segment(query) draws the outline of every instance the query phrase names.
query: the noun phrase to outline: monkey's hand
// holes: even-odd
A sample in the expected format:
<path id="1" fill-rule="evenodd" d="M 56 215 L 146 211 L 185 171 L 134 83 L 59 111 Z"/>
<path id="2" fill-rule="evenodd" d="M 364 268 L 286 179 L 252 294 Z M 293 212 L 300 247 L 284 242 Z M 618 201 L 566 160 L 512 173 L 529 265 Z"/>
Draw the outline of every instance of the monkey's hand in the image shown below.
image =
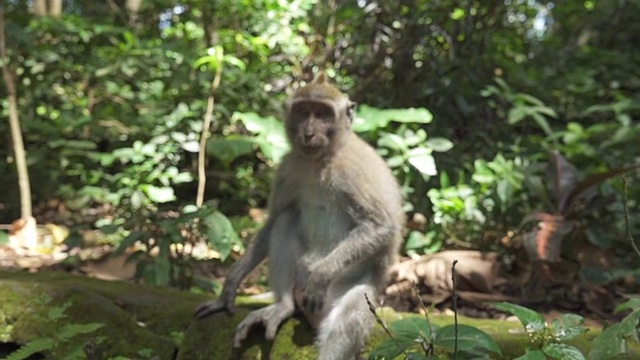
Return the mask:
<path id="1" fill-rule="evenodd" d="M 322 276 L 314 275 L 318 273 L 312 272 L 303 290 L 302 299 L 302 306 L 308 313 L 316 313 L 321 312 L 325 304 L 325 300 L 327 293 L 327 289 L 330 282 Z"/>
<path id="2" fill-rule="evenodd" d="M 234 307 L 235 297 L 235 292 L 226 291 L 228 292 L 223 291 L 223 292 L 219 298 L 205 302 L 199 305 L 194 311 L 194 317 L 201 319 L 212 314 L 225 310 L 229 315 L 233 315 L 235 311 L 235 305 Z"/>

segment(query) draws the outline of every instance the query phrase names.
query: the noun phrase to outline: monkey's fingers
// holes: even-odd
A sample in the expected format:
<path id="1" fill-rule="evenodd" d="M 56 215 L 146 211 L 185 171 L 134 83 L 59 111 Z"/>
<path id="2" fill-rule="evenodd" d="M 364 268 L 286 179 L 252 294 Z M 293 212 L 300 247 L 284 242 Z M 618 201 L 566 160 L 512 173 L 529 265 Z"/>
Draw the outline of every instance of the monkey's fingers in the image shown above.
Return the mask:
<path id="1" fill-rule="evenodd" d="M 224 310 L 231 315 L 235 312 L 233 305 L 230 305 L 220 299 L 208 301 L 198 306 L 194 311 L 194 318 L 201 319 L 205 317 Z"/>
<path id="2" fill-rule="evenodd" d="M 302 302 L 302 306 L 308 311 L 312 313 L 319 312 L 321 311 L 324 305 L 323 297 L 319 296 L 315 296 L 309 295 L 311 296 L 304 296 Z"/>
<path id="3" fill-rule="evenodd" d="M 265 320 L 261 315 L 261 312 L 253 312 L 248 315 L 237 327 L 234 339 L 234 348 L 240 348 L 242 344 L 247 337 L 250 330 L 255 326 L 260 324 L 264 324 Z"/>

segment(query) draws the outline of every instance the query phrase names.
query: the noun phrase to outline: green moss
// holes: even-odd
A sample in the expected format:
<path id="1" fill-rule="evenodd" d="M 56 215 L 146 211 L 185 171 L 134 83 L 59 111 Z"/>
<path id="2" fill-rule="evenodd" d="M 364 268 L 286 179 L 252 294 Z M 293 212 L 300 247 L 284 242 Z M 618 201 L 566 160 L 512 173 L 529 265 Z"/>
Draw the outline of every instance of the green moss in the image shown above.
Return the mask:
<path id="1" fill-rule="evenodd" d="M 241 349 L 233 350 L 232 345 L 235 329 L 251 310 L 266 305 L 268 301 L 239 297 L 237 312 L 233 317 L 223 313 L 210 316 L 202 320 L 193 320 L 192 310 L 200 303 L 211 298 L 211 295 L 197 294 L 166 288 L 119 282 L 110 282 L 62 273 L 9 273 L 0 271 L 0 341 L 24 344 L 32 340 L 55 336 L 65 325 L 72 324 L 103 323 L 103 327 L 89 334 L 78 335 L 71 341 L 59 344 L 48 354 L 49 358 L 57 358 L 86 347 L 97 359 L 120 355 L 138 359 L 148 358 L 190 360 L 231 359 L 313 359 L 317 354 L 314 344 L 314 330 L 304 321 L 297 317 L 284 323 L 273 342 L 265 341 L 263 328 L 253 330 Z M 518 322 L 474 319 L 459 317 L 459 322 L 477 327 L 492 336 L 500 345 L 506 359 L 518 357 L 532 344 Z M 570 343 L 586 353 L 600 330 L 593 329 Z M 388 324 L 403 317 L 420 315 L 396 313 L 393 309 L 384 308 L 377 311 Z M 72 305 L 65 310 L 66 316 L 55 321 L 47 321 L 49 311 L 70 301 Z M 377 325 L 371 336 L 368 349 L 388 339 L 386 333 Z M 430 315 L 430 322 L 441 327 L 453 323 L 453 317 L 444 315 Z M 621 355 L 619 359 L 640 359 L 640 346 L 632 341 L 629 355 Z M 50 302 L 42 301 L 45 295 L 50 298 Z"/>

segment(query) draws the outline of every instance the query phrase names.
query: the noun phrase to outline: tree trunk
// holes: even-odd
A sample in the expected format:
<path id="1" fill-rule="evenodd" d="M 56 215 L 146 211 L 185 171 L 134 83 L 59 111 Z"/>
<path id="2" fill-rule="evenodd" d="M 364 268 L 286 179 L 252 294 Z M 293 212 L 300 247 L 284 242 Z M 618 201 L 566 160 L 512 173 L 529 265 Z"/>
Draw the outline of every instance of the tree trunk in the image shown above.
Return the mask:
<path id="1" fill-rule="evenodd" d="M 138 14 L 142 4 L 142 0 L 127 0 L 125 6 L 125 7 L 127 11 L 129 22 L 129 26 L 133 27 L 134 28 L 138 26 Z"/>
<path id="2" fill-rule="evenodd" d="M 39 17 L 45 16 L 50 15 L 48 16 L 58 17 L 62 14 L 63 0 L 33 0 L 32 6 L 32 10 L 35 15 Z"/>
<path id="3" fill-rule="evenodd" d="M 33 13 L 37 16 L 42 17 L 40 16 L 44 16 L 48 13 L 47 12 L 46 0 L 33 0 L 33 6 L 32 4 Z"/>
<path id="4" fill-rule="evenodd" d="M 6 51 L 5 22 L 4 13 L 4 9 L 0 7 L 0 56 L 3 61 L 2 73 L 8 95 L 9 113 L 9 120 L 17 170 L 21 203 L 21 214 L 22 218 L 30 218 L 32 214 L 30 183 L 26 160 L 26 155 L 19 121 L 18 112 L 17 96 L 14 73 L 11 70 Z"/>
<path id="5" fill-rule="evenodd" d="M 49 9 L 48 13 L 50 16 L 57 17 L 61 16 L 62 12 L 63 4 L 63 0 L 49 0 Z"/>

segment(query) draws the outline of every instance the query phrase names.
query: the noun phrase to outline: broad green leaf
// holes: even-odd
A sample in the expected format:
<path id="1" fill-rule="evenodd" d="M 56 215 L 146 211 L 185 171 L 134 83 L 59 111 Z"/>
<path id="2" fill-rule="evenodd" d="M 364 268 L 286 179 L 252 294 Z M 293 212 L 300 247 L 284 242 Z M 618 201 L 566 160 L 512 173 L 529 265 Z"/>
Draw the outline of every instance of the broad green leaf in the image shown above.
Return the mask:
<path id="1" fill-rule="evenodd" d="M 199 142 L 196 140 L 192 140 L 188 141 L 185 141 L 180 144 L 181 148 L 188 152 L 194 153 L 198 153 L 200 149 L 199 146 L 200 148 Z"/>
<path id="2" fill-rule="evenodd" d="M 246 71 L 246 66 L 244 62 L 238 58 L 234 56 L 228 55 L 223 56 L 223 61 L 239 68 L 244 71 L 245 69 Z"/>
<path id="3" fill-rule="evenodd" d="M 552 343 L 545 345 L 542 349 L 546 355 L 550 356 L 557 359 L 568 360 L 585 360 L 584 355 L 576 348 L 572 346 L 566 344 L 558 343 Z"/>
<path id="4" fill-rule="evenodd" d="M 456 325 L 451 325 L 445 326 L 439 329 L 436 333 L 435 340 L 435 344 L 450 349 L 454 349 L 457 341 L 457 348 L 461 351 L 467 352 L 480 355 L 485 355 L 491 353 L 502 355 L 501 349 L 494 339 L 486 333 L 475 327 L 463 324 L 457 324 L 457 336 L 456 333 Z"/>
<path id="5" fill-rule="evenodd" d="M 7 244 L 9 240 L 9 238 L 8 233 L 4 231 L 0 231 L 0 245 Z"/>
<path id="6" fill-rule="evenodd" d="M 17 350 L 6 357 L 2 360 L 22 360 L 32 358 L 31 354 L 32 355 L 49 351 L 56 345 L 56 341 L 49 337 L 41 337 L 34 340 L 28 342 Z"/>
<path id="7" fill-rule="evenodd" d="M 263 117 L 253 112 L 248 112 L 244 113 L 240 112 L 235 112 L 232 116 L 232 122 L 241 121 L 245 128 L 249 131 L 255 134 L 266 134 L 275 132 L 285 134 L 284 124 L 279 120 L 272 116 Z"/>
<path id="8" fill-rule="evenodd" d="M 286 141 L 272 142 L 265 138 L 256 138 L 254 141 L 259 147 L 264 156 L 275 163 L 280 163 L 282 159 L 290 149 L 288 144 Z"/>
<path id="9" fill-rule="evenodd" d="M 547 357 L 543 351 L 539 350 L 527 350 L 525 354 L 525 355 L 519 357 L 513 360 L 545 360 L 548 358 Z"/>
<path id="10" fill-rule="evenodd" d="M 627 346 L 628 337 L 638 342 L 638 331 L 637 327 L 640 319 L 640 308 L 631 313 L 620 322 L 612 325 L 604 329 L 601 334 L 594 339 L 593 344 L 589 353 L 589 360 L 609 359 L 618 354 L 624 353 L 628 351 L 628 344 Z"/>
<path id="11" fill-rule="evenodd" d="M 516 106 L 509 110 L 507 118 L 508 118 L 508 123 L 513 125 L 519 122 L 525 118 L 527 116 L 526 107 L 522 106 Z"/>
<path id="12" fill-rule="evenodd" d="M 170 187 L 159 187 L 152 185 L 144 185 L 142 188 L 151 201 L 158 203 L 163 203 L 172 201 L 176 199 L 174 193 L 174 189 Z"/>
<path id="13" fill-rule="evenodd" d="M 405 161 L 404 157 L 401 155 L 395 155 L 397 156 L 393 156 L 386 159 L 387 165 L 391 168 L 395 168 L 399 167 L 403 165 Z"/>
<path id="14" fill-rule="evenodd" d="M 531 115 L 534 120 L 538 125 L 543 130 L 546 135 L 550 135 L 554 133 L 546 118 L 543 116 L 538 112 L 533 112 Z"/>
<path id="15" fill-rule="evenodd" d="M 623 311 L 631 309 L 632 310 L 640 310 L 640 295 L 627 295 L 625 296 L 629 299 L 627 301 L 617 306 L 616 307 L 614 311 L 615 313 L 619 313 Z"/>
<path id="16" fill-rule="evenodd" d="M 171 264 L 168 256 L 159 256 L 153 261 L 154 284 L 164 286 L 169 285 L 171 281 Z"/>
<path id="17" fill-rule="evenodd" d="M 462 8 L 455 8 L 450 15 L 451 19 L 455 20 L 459 20 L 464 19 L 465 15 L 465 10 Z"/>
<path id="18" fill-rule="evenodd" d="M 403 151 L 401 152 L 407 151 L 407 146 L 404 140 L 401 136 L 391 133 L 382 133 L 377 142 L 378 147 L 385 147 L 394 150 L 399 151 Z"/>
<path id="19" fill-rule="evenodd" d="M 425 145 L 430 148 L 434 151 L 439 152 L 444 152 L 448 151 L 453 148 L 454 144 L 449 140 L 444 138 L 438 137 L 434 137 L 436 138 L 431 138 L 426 141 Z"/>
<path id="20" fill-rule="evenodd" d="M 408 147 L 415 147 L 424 144 L 427 138 L 427 134 L 425 130 L 423 129 L 418 129 L 420 130 L 414 132 L 409 130 L 405 132 L 404 137 L 404 143 Z"/>
<path id="21" fill-rule="evenodd" d="M 356 117 L 354 120 L 352 127 L 356 132 L 364 132 L 371 131 L 386 127 L 392 121 L 404 123 L 417 123 L 424 124 L 432 122 L 432 115 L 427 109 L 423 108 L 391 109 L 379 109 L 362 104 L 358 108 Z"/>
<path id="22" fill-rule="evenodd" d="M 540 106 L 544 106 L 544 103 L 539 99 L 531 95 L 523 93 L 519 93 L 516 95 L 518 99 L 525 103 L 532 105 Z"/>
<path id="23" fill-rule="evenodd" d="M 229 256 L 233 244 L 239 241 L 238 236 L 229 220 L 225 215 L 218 211 L 214 211 L 208 216 L 202 218 L 203 223 L 206 224 L 207 228 L 206 233 L 208 242 L 212 247 L 215 250 L 219 253 L 222 261 L 223 261 Z"/>
<path id="24" fill-rule="evenodd" d="M 207 153 L 217 158 L 228 165 L 236 159 L 242 156 L 250 154 L 254 152 L 254 141 L 250 138 L 234 135 L 223 138 L 213 138 L 208 140 L 207 147 Z"/>
<path id="25" fill-rule="evenodd" d="M 433 176 L 437 175 L 435 161 L 432 154 L 430 149 L 422 148 L 415 148 L 408 151 L 408 162 L 412 165 L 419 171 L 424 174 L 429 176 Z"/>
<path id="26" fill-rule="evenodd" d="M 370 359 L 392 359 L 401 354 L 403 350 L 408 350 L 415 346 L 419 346 L 420 342 L 431 338 L 431 333 L 430 328 L 424 318 L 416 317 L 408 317 L 394 322 L 389 326 L 396 342 L 390 339 L 382 343 L 373 350 L 370 354 Z M 396 341 L 402 347 L 398 348 Z M 438 327 L 433 327 L 434 331 Z"/>
<path id="27" fill-rule="evenodd" d="M 499 310 L 510 313 L 517 317 L 523 325 L 528 330 L 536 331 L 544 329 L 546 327 L 544 318 L 541 314 L 535 311 L 522 306 L 506 302 L 502 302 L 498 303 L 490 303 L 490 305 Z"/>
<path id="28" fill-rule="evenodd" d="M 557 338 L 563 341 L 572 339 L 587 331 L 587 329 L 583 326 L 584 320 L 582 316 L 571 314 L 562 314 L 560 319 L 554 319 L 552 322 L 554 334 Z"/>
<path id="29" fill-rule="evenodd" d="M 424 234 L 418 231 L 411 231 L 408 236 L 404 246 L 406 250 L 407 249 L 420 249 L 431 244 L 432 240 Z"/>
<path id="30" fill-rule="evenodd" d="M 194 180 L 193 175 L 192 173 L 188 172 L 183 172 L 178 174 L 173 177 L 173 183 L 176 184 L 186 183 L 190 182 Z"/>

